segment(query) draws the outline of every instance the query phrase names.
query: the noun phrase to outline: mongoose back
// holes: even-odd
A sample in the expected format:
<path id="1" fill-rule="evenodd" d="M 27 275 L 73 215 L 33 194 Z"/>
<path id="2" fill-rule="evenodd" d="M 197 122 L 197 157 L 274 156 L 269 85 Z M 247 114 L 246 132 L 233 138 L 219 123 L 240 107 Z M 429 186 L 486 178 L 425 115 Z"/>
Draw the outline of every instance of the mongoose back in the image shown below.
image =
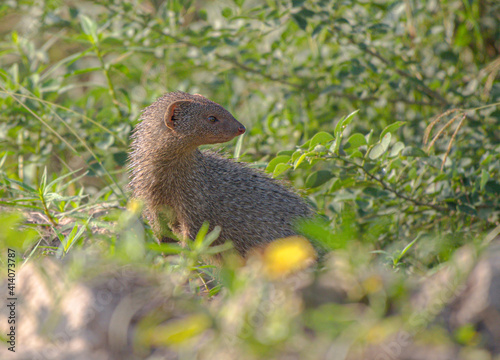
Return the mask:
<path id="1" fill-rule="evenodd" d="M 209 151 L 199 151 L 198 146 L 205 144 L 224 143 L 245 132 L 245 127 L 234 118 L 231 113 L 218 104 L 198 94 L 194 95 L 182 92 L 172 92 L 164 95 L 144 110 L 139 123 L 133 132 L 129 165 L 130 171 L 130 186 L 134 197 L 144 202 L 146 216 L 160 241 L 165 238 L 167 226 L 175 233 L 184 238 L 194 239 L 204 221 L 208 221 L 211 229 L 217 225 L 222 228 L 217 244 L 230 239 L 239 253 L 244 256 L 250 248 L 262 245 L 278 238 L 294 235 L 293 224 L 297 219 L 312 216 L 312 210 L 297 194 L 263 173 Z"/>

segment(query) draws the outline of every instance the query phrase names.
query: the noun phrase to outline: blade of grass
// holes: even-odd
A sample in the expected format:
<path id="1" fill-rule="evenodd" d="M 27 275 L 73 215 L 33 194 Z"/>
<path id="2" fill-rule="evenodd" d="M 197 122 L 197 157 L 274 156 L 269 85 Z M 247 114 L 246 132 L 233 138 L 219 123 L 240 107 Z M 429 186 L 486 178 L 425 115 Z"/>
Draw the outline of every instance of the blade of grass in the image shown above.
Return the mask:
<path id="1" fill-rule="evenodd" d="M 64 121 L 54 110 L 49 107 L 49 110 L 53 113 L 55 117 L 59 119 L 66 127 L 80 142 L 93 157 L 97 162 L 106 174 L 113 184 L 117 187 L 123 198 L 127 198 L 123 190 L 119 185 L 116 180 L 103 165 L 99 157 L 95 153 L 81 137 L 77 134 L 75 130 Z M 56 131 L 35 113 L 26 105 L 17 98 L 17 94 L 7 92 L 5 88 L 1 84 L 0 87 L 14 99 L 34 116 L 47 127 L 62 141 L 79 157 L 87 163 L 87 161 L 80 155 L 76 149 L 72 146 Z M 118 195 L 111 186 L 111 190 L 118 196 Z"/>
<path id="2" fill-rule="evenodd" d="M 72 151 L 77 155 L 80 156 L 77 150 L 66 140 L 55 130 L 46 122 L 32 110 L 26 105 L 21 101 L 18 99 L 17 94 L 16 94 L 9 92 L 0 84 L 0 88 L 6 93 L 10 95 L 10 96 L 30 113 L 44 125 L 58 138 Z"/>
<path id="3" fill-rule="evenodd" d="M 124 140 L 119 138 L 117 134 L 91 118 L 79 112 L 64 106 L 33 96 L 22 94 L 18 94 L 7 91 L 0 90 L 0 92 L 9 95 L 14 94 L 14 95 L 32 100 L 61 109 L 79 116 L 83 119 L 89 122 L 118 139 L 123 145 L 127 145 L 127 142 Z"/>

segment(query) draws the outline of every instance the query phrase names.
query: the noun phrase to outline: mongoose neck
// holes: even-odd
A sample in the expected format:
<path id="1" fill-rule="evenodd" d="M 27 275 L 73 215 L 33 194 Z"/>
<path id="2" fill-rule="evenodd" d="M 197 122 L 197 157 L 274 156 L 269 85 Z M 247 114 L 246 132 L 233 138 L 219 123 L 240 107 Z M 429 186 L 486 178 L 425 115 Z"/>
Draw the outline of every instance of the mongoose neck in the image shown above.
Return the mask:
<path id="1" fill-rule="evenodd" d="M 163 139 L 160 139 L 160 144 L 156 143 L 150 143 L 154 150 L 158 155 L 158 160 L 163 163 L 163 165 L 167 164 L 172 165 L 178 163 L 184 163 L 187 159 L 191 159 L 195 154 L 200 152 L 197 149 L 198 145 L 192 142 L 189 138 L 182 136 L 174 136 L 170 134 Z"/>
<path id="2" fill-rule="evenodd" d="M 195 144 L 188 138 L 157 129 L 143 128 L 139 127 L 138 131 L 133 136 L 131 158 L 131 181 L 130 185 L 136 195 L 139 195 L 151 202 L 153 206 L 170 205 L 175 203 L 177 196 L 181 193 L 197 164 L 202 163 L 202 155 Z"/>

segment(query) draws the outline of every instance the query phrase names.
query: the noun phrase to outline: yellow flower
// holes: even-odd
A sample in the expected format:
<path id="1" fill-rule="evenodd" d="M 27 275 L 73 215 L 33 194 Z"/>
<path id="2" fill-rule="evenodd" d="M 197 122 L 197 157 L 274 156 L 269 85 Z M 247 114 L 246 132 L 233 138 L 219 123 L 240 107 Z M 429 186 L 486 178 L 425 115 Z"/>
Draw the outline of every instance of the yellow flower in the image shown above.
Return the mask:
<path id="1" fill-rule="evenodd" d="M 154 325 L 147 322 L 152 320 L 147 318 L 138 329 L 137 336 L 137 343 L 148 346 L 180 346 L 189 344 L 189 342 L 201 334 L 211 326 L 211 320 L 206 314 L 192 314 L 181 319 L 177 319 L 168 321 L 164 324 Z"/>
<path id="2" fill-rule="evenodd" d="M 362 285 L 366 293 L 369 294 L 375 293 L 379 291 L 383 288 L 383 284 L 382 279 L 380 276 L 376 275 L 372 275 L 367 278 L 363 281 Z"/>
<path id="3" fill-rule="evenodd" d="M 285 238 L 276 240 L 270 244 L 265 248 L 263 257 L 265 272 L 271 277 L 276 278 L 304 268 L 310 265 L 316 258 L 316 253 L 309 241 L 302 237 L 298 236 L 292 236 Z"/>
<path id="4" fill-rule="evenodd" d="M 142 202 L 133 199 L 129 201 L 127 205 L 127 210 L 133 214 L 138 215 L 141 213 L 142 207 Z"/>

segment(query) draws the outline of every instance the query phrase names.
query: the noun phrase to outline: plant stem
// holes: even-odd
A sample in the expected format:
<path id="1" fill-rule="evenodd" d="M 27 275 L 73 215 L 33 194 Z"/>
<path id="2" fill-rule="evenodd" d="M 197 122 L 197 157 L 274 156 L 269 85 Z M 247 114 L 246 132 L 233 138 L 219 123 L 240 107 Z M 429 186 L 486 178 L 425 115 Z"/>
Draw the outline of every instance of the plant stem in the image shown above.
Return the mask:
<path id="1" fill-rule="evenodd" d="M 40 197 L 43 207 L 45 215 L 47 216 L 51 224 L 55 227 L 57 226 L 57 224 L 51 214 L 47 206 L 43 193 L 40 192 Z"/>
<path id="2" fill-rule="evenodd" d="M 94 45 L 96 55 L 98 58 L 100 62 L 102 69 L 103 72 L 106 78 L 110 95 L 112 98 L 113 103 L 117 109 L 118 110 L 118 114 L 120 114 L 120 108 L 115 89 L 110 77 L 109 68 L 105 63 L 102 55 L 97 44 Z"/>

